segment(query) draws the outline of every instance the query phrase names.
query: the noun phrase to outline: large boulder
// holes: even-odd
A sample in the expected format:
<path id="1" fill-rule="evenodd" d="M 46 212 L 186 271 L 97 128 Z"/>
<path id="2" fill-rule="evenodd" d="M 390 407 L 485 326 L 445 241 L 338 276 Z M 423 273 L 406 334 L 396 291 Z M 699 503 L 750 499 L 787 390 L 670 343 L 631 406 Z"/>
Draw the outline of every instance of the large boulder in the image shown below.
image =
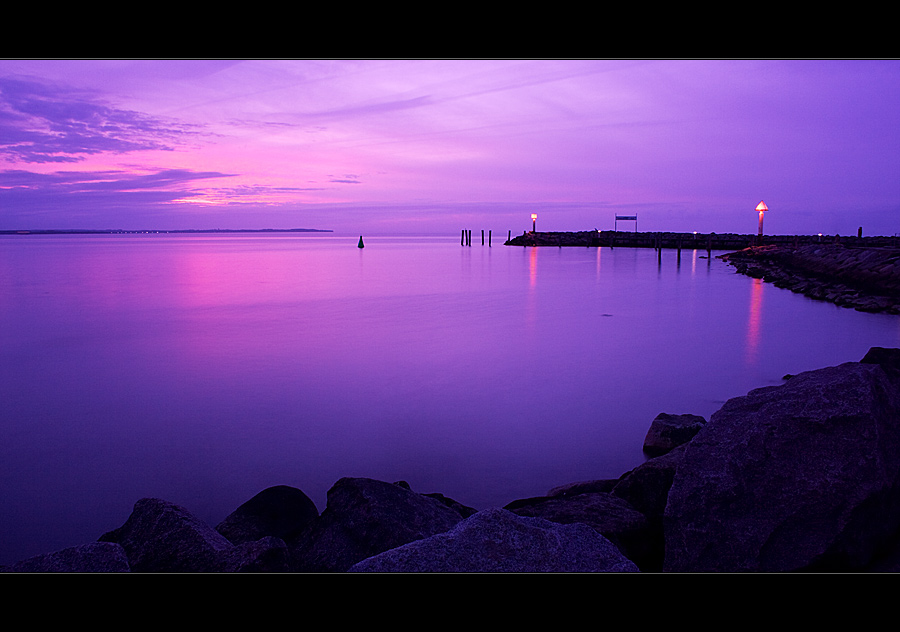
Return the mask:
<path id="1" fill-rule="evenodd" d="M 664 413 L 660 413 L 652 422 L 644 441 L 643 450 L 648 456 L 655 457 L 660 456 L 691 440 L 706 422 L 705 418 L 699 415 L 687 414 L 676 415 Z"/>
<path id="2" fill-rule="evenodd" d="M 358 562 L 350 568 L 350 572 L 489 572 L 497 573 L 568 572 L 638 572 L 637 566 L 623 556 L 616 546 L 586 524 L 559 524 L 538 518 L 518 516 L 504 509 L 493 508 L 478 512 L 458 524 L 450 531 L 406 544 Z"/>
<path id="3" fill-rule="evenodd" d="M 293 487 L 280 485 L 267 488 L 254 496 L 239 507 L 216 526 L 216 530 L 234 544 L 254 542 L 268 536 L 283 539 L 300 530 L 319 515 L 317 509 L 311 499 L 302 491 Z"/>
<path id="4" fill-rule="evenodd" d="M 181 506 L 159 499 L 145 498 L 136 502 L 131 514 L 122 526 L 101 536 L 98 541 L 118 543 L 125 551 L 132 572 L 276 572 L 289 570 L 289 554 L 284 542 L 276 538 L 267 538 L 237 546 Z"/>
<path id="5" fill-rule="evenodd" d="M 342 478 L 327 492 L 327 508 L 295 537 L 289 539 L 287 543 L 292 552 L 294 570 L 302 572 L 343 572 L 357 562 L 387 550 L 449 530 L 463 519 L 462 515 L 443 499 L 433 498 L 412 491 L 403 485 L 364 478 Z"/>
<path id="6" fill-rule="evenodd" d="M 897 350 L 875 354 L 864 362 L 850 363 L 798 374 L 779 386 L 761 388 L 726 402 L 687 445 L 670 489 L 664 517 L 666 556 L 663 570 L 677 572 L 766 572 L 812 570 L 850 570 L 864 567 L 900 526 L 900 393 L 896 376 Z"/>
<path id="7" fill-rule="evenodd" d="M 68 548 L 58 551 L 32 557 L 1 569 L 5 572 L 36 573 L 100 573 L 127 572 L 131 571 L 124 549 L 117 544 L 106 542 L 97 542 Z"/>
<path id="8" fill-rule="evenodd" d="M 650 523 L 645 516 L 624 500 L 607 492 L 590 492 L 567 496 L 549 496 L 524 499 L 509 504 L 504 508 L 516 515 L 541 518 L 559 524 L 568 524 L 579 523 L 588 525 L 616 545 L 623 554 L 643 569 L 654 560 L 653 540 Z"/>
<path id="9" fill-rule="evenodd" d="M 652 458 L 622 475 L 611 490 L 612 494 L 626 501 L 653 522 L 659 522 L 660 528 L 669 493 L 674 477 L 688 444 L 683 444 L 660 456 Z"/>

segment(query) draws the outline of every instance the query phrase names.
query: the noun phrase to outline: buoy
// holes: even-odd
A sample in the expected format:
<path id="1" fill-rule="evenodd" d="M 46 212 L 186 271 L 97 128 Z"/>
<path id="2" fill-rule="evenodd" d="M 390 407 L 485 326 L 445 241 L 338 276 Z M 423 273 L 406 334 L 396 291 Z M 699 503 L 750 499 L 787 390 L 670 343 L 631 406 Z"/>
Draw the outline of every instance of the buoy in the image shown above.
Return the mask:
<path id="1" fill-rule="evenodd" d="M 362 236 L 361 235 L 358 244 L 358 248 L 364 248 L 364 245 Z"/>

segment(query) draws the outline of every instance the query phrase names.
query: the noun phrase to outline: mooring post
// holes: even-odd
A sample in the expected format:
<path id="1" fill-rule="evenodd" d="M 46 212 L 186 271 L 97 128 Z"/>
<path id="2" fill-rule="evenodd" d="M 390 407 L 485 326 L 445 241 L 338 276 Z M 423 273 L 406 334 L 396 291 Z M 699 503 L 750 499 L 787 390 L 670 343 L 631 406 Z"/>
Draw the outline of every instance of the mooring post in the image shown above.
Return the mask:
<path id="1" fill-rule="evenodd" d="M 464 246 L 465 244 L 465 230 L 464 228 L 461 232 L 461 246 Z"/>
<path id="2" fill-rule="evenodd" d="M 482 247 L 485 243 L 485 238 L 484 240 L 485 234 L 484 236 L 484 231 L 482 228 L 481 233 L 481 239 Z"/>
<path id="3" fill-rule="evenodd" d="M 488 244 L 490 248 L 491 246 L 491 230 L 489 230 L 488 235 Z"/>

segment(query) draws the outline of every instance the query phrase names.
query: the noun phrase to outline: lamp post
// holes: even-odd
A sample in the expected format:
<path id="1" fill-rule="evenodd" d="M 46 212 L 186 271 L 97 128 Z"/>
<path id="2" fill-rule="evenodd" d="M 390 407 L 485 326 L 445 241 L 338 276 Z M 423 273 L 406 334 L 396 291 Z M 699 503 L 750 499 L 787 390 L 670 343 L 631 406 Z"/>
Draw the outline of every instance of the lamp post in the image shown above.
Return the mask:
<path id="1" fill-rule="evenodd" d="M 762 238 L 763 232 L 763 222 L 764 212 L 769 210 L 763 200 L 757 205 L 756 209 L 759 213 L 759 221 L 758 236 Z"/>
<path id="2" fill-rule="evenodd" d="M 535 213 L 531 214 L 531 218 L 533 223 L 533 231 L 531 232 L 535 232 L 536 222 L 537 214 L 533 214 Z"/>

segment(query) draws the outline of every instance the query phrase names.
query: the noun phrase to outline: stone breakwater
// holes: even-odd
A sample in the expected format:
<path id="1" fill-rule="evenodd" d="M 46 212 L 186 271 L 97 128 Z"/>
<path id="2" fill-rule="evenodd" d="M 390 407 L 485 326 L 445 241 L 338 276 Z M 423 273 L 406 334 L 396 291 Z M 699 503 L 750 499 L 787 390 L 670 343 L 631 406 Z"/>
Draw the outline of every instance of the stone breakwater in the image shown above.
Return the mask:
<path id="1" fill-rule="evenodd" d="M 752 247 L 717 257 L 736 267 L 737 272 L 754 277 L 814 299 L 826 301 L 861 311 L 900 314 L 900 248 L 886 247 L 852 247 L 839 244 L 811 244 L 798 247 L 771 245 Z"/>
<path id="2" fill-rule="evenodd" d="M 858 236 L 788 235 L 767 235 L 760 237 L 755 234 L 725 233 L 663 232 L 638 232 L 589 230 L 563 232 L 525 232 L 509 239 L 503 244 L 509 246 L 578 247 L 617 247 L 714 250 L 724 250 L 733 251 L 755 246 L 770 245 L 795 248 L 801 246 L 835 244 L 851 247 L 884 248 L 900 248 L 900 237 L 877 236 L 865 237 Z"/>
<path id="3" fill-rule="evenodd" d="M 648 460 L 618 478 L 578 482 L 552 488 L 544 496 L 514 500 L 505 506 L 476 510 L 437 493 L 418 493 L 406 483 L 343 477 L 332 486 L 322 513 L 300 489 L 279 485 L 259 492 L 214 527 L 196 518 L 185 508 L 155 497 L 138 500 L 122 525 L 88 544 L 30 558 L 3 569 L 7 572 L 307 572 L 848 572 L 897 572 L 900 560 L 900 349 L 873 348 L 861 360 L 792 375 L 782 385 L 760 388 L 728 401 L 708 419 L 690 414 L 661 414 L 650 423 L 644 445 Z"/>

